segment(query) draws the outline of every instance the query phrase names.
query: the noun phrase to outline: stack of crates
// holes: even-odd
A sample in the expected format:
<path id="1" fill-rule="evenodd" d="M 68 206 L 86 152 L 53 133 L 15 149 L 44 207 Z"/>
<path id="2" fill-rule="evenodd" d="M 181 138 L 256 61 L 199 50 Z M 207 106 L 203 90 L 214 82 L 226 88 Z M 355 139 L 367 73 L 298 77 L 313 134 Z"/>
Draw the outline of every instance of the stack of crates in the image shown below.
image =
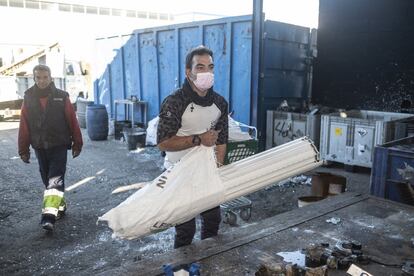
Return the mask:
<path id="1" fill-rule="evenodd" d="M 250 130 L 254 132 L 251 140 L 237 141 L 228 141 L 227 146 L 225 160 L 224 164 L 226 165 L 240 160 L 256 154 L 258 150 L 257 129 L 253 127 L 242 124 L 240 125 L 246 127 Z M 237 224 L 237 216 L 236 212 L 238 211 L 241 218 L 246 221 L 250 219 L 251 215 L 251 211 L 252 205 L 251 201 L 245 197 L 241 197 L 225 203 L 221 205 L 225 212 L 223 222 L 227 223 L 233 226 Z"/>
<path id="2" fill-rule="evenodd" d="M 291 112 L 269 110 L 267 111 L 266 130 L 266 150 L 286 143 L 301 137 L 306 136 L 310 138 L 319 149 L 320 130 L 321 120 L 321 115 L 312 113 L 306 114 Z M 316 113 L 318 110 L 314 110 Z"/>
<path id="3" fill-rule="evenodd" d="M 334 113 L 327 115 L 322 115 L 321 120 L 320 150 L 321 158 L 326 161 L 332 161 L 341 163 L 351 166 L 358 166 L 372 168 L 373 154 L 375 146 L 404 137 L 398 137 L 400 131 L 396 131 L 398 123 L 413 117 L 413 114 L 408 114 L 362 110 L 352 110 L 340 113 Z"/>

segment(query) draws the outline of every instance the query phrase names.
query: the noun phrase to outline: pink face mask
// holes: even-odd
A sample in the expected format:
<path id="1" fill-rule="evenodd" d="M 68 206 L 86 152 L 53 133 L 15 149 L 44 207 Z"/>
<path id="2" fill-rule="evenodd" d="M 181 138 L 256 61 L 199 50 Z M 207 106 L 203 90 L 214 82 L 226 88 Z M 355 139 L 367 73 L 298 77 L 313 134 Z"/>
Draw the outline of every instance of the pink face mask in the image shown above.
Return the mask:
<path id="1" fill-rule="evenodd" d="M 200 90 L 204 91 L 210 89 L 214 84 L 214 74 L 210 72 L 206 72 L 202 73 L 198 73 L 196 74 L 196 78 L 193 82 L 196 87 Z"/>

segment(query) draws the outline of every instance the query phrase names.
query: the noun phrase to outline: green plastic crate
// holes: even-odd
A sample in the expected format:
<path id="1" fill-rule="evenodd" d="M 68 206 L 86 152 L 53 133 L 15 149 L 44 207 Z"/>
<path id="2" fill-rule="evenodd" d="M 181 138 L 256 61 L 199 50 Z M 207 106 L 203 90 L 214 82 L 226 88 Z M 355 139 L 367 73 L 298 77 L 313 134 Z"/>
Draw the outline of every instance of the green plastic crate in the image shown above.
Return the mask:
<path id="1" fill-rule="evenodd" d="M 224 215 L 223 222 L 229 224 L 233 226 L 237 225 L 237 218 L 236 211 L 242 219 L 242 220 L 247 221 L 250 219 L 252 206 L 252 202 L 247 198 L 242 196 L 221 205 L 224 211 Z M 224 161 L 225 165 L 229 164 L 256 154 L 258 151 L 258 142 L 256 138 L 251 140 L 242 141 L 236 142 L 228 142 L 227 147 L 225 159 Z"/>
<path id="2" fill-rule="evenodd" d="M 254 139 L 250 140 L 235 142 L 229 142 L 227 143 L 227 147 L 226 154 L 224 162 L 225 165 L 232 163 L 250 156 L 256 154 L 258 151 L 258 141 Z"/>

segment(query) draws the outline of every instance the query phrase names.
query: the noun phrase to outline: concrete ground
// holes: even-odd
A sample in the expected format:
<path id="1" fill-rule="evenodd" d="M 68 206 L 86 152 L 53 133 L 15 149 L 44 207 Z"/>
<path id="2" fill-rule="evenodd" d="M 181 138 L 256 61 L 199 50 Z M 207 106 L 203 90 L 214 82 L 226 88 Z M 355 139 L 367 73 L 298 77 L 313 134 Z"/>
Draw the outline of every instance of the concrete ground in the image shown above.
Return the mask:
<path id="1" fill-rule="evenodd" d="M 113 195 L 111 192 L 118 187 L 140 182 L 152 180 L 162 172 L 162 158 L 159 151 L 154 146 L 129 152 L 125 143 L 111 139 L 104 141 L 91 141 L 83 129 L 84 147 L 81 156 L 75 159 L 69 157 L 66 178 L 66 196 L 68 203 L 68 211 L 65 217 L 57 222 L 55 231 L 49 235 L 39 226 L 42 195 L 44 188 L 39 175 L 37 161 L 32 151 L 31 164 L 24 164 L 17 155 L 17 132 L 18 122 L 0 122 L 0 237 L 0 275 L 92 275 L 122 266 L 126 262 L 137 261 L 144 257 L 151 256 L 155 259 L 159 255 L 172 250 L 174 230 L 172 229 L 132 241 L 120 240 L 111 238 L 112 231 L 105 225 L 96 223 L 98 217 L 127 198 L 133 191 Z M 247 196 L 252 202 L 252 214 L 249 221 L 238 220 L 238 225 L 232 226 L 223 223 L 220 231 L 224 232 L 281 213 L 297 208 L 297 197 L 310 194 L 311 185 L 296 183 L 289 183 L 282 185 L 274 185 Z M 368 194 L 370 171 L 365 168 L 353 173 L 343 171 L 341 164 L 327 168 L 323 167 L 316 170 L 343 175 L 347 178 L 347 190 Z"/>

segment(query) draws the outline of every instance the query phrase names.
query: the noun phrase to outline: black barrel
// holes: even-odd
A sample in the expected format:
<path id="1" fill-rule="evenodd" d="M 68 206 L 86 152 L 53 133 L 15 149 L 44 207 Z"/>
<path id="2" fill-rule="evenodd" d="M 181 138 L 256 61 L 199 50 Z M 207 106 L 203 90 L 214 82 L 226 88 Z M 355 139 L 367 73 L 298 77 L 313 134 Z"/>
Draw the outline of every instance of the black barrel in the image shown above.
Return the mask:
<path id="1" fill-rule="evenodd" d="M 137 149 L 137 146 L 141 148 L 141 147 L 145 147 L 146 132 L 145 129 L 144 129 L 137 127 L 135 128 L 124 128 L 122 132 L 124 136 L 125 141 L 126 141 L 128 146 L 128 150 L 133 150 Z"/>
<path id="2" fill-rule="evenodd" d="M 81 99 L 78 99 L 76 102 L 76 113 L 78 121 L 80 128 L 86 128 L 86 107 L 91 104 L 93 104 L 93 101 L 89 101 Z"/>
<path id="3" fill-rule="evenodd" d="M 123 136 L 123 134 L 122 132 L 124 128 L 131 128 L 131 121 L 125 120 L 123 121 L 115 121 L 114 126 L 114 135 L 116 140 L 120 140 Z"/>
<path id="4" fill-rule="evenodd" d="M 88 135 L 91 140 L 106 140 L 108 135 L 108 114 L 105 105 L 97 104 L 89 104 L 86 109 L 87 110 L 86 115 L 86 123 Z"/>

